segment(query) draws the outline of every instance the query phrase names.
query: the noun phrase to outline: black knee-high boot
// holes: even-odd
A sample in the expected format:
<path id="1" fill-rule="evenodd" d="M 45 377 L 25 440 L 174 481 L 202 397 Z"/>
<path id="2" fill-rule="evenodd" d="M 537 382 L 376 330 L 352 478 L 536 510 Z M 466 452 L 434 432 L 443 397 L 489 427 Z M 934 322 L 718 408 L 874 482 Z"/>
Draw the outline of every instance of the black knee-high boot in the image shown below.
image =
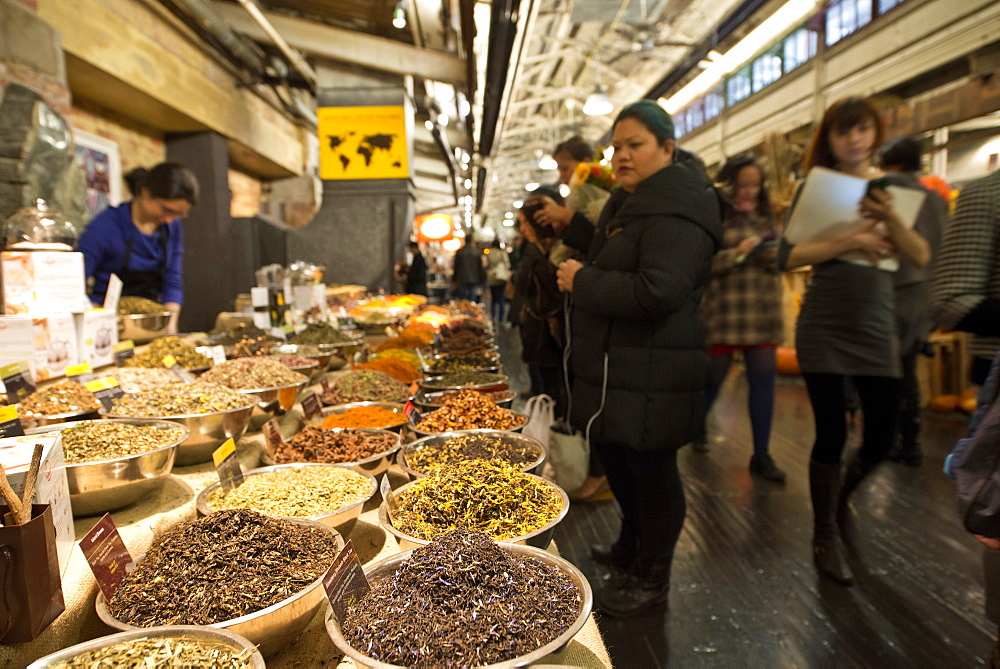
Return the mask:
<path id="1" fill-rule="evenodd" d="M 836 507 L 841 488 L 839 464 L 831 465 L 811 460 L 809 465 L 810 491 L 814 514 L 813 552 L 815 564 L 821 573 L 842 584 L 850 584 L 853 580 L 853 574 L 846 560 L 844 547 L 835 521 Z"/>
<path id="2" fill-rule="evenodd" d="M 851 512 L 849 504 L 851 495 L 865 478 L 875 469 L 878 463 L 873 463 L 855 456 L 847 465 L 837 504 L 836 520 L 842 531 L 846 532 L 850 531 L 851 517 Z"/>
<path id="3" fill-rule="evenodd" d="M 640 554 L 631 564 L 621 580 L 613 580 L 596 595 L 596 603 L 601 612 L 609 616 L 622 618 L 635 616 L 655 605 L 666 603 L 668 599 L 672 558 L 672 554 L 651 557 Z"/>

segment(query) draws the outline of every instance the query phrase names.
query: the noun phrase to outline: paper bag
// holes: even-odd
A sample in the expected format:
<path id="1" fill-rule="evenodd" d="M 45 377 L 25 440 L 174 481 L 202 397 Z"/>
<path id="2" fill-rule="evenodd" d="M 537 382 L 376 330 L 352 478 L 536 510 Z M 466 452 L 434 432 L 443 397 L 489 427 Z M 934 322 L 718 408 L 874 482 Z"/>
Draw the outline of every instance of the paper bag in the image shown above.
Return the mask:
<path id="1" fill-rule="evenodd" d="M 22 525 L 6 525 L 0 528 L 0 643 L 6 644 L 32 641 L 39 635 L 65 610 L 52 513 L 49 505 L 34 504 L 32 508 L 32 520 Z M 0 507 L 0 512 L 7 512 L 7 507 Z"/>

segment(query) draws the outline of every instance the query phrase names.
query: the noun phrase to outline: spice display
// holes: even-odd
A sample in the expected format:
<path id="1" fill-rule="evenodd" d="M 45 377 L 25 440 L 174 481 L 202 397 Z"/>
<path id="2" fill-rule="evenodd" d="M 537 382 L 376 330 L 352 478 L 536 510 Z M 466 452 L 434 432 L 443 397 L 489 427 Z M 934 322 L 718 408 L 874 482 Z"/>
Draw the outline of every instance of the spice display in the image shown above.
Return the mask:
<path id="1" fill-rule="evenodd" d="M 511 430 L 523 425 L 525 419 L 519 415 L 499 407 L 488 398 L 475 391 L 463 389 L 457 397 L 444 406 L 425 415 L 416 427 L 423 432 L 442 432 L 469 429 Z"/>
<path id="2" fill-rule="evenodd" d="M 434 397 L 425 395 L 422 400 L 422 403 L 434 406 L 442 406 L 458 398 L 463 391 L 459 390 L 449 390 L 433 396 Z M 513 399 L 518 394 L 513 391 L 506 390 L 501 391 L 479 392 L 484 396 L 488 398 L 495 403 L 507 402 Z"/>
<path id="3" fill-rule="evenodd" d="M 420 367 L 420 359 L 414 351 L 400 348 L 387 348 L 382 349 L 373 356 L 374 359 L 379 359 L 392 358 L 400 360 L 416 368 Z"/>
<path id="4" fill-rule="evenodd" d="M 427 388 L 447 388 L 498 385 L 506 382 L 506 377 L 498 374 L 468 370 L 447 373 L 446 374 L 436 378 L 426 380 L 421 384 Z"/>
<path id="5" fill-rule="evenodd" d="M 109 612 L 119 621 L 141 627 L 184 624 L 208 625 L 233 619 L 266 608 L 298 593 L 323 575 L 338 551 L 337 537 L 319 528 L 302 526 L 280 518 L 273 518 L 245 508 L 219 512 L 195 521 L 181 524 L 158 538 L 143 559 L 123 578 L 108 605 Z"/>
<path id="6" fill-rule="evenodd" d="M 119 298 L 116 311 L 118 315 L 148 315 L 161 314 L 167 311 L 165 306 L 153 300 L 136 296 L 123 296 Z"/>
<path id="7" fill-rule="evenodd" d="M 356 462 L 387 451 L 395 447 L 399 442 L 397 435 L 350 429 L 334 430 L 311 426 L 307 426 L 290 440 L 277 445 L 274 449 L 274 461 L 279 464 L 299 462 L 334 463 Z"/>
<path id="8" fill-rule="evenodd" d="M 433 333 L 426 331 L 420 331 L 408 329 L 399 335 L 389 338 L 374 347 L 375 352 L 379 352 L 391 349 L 416 349 L 428 347 L 433 339 Z"/>
<path id="9" fill-rule="evenodd" d="M 95 396 L 81 384 L 70 381 L 63 381 L 38 390 L 19 404 L 18 414 L 26 417 L 45 416 L 82 411 L 97 411 L 100 405 Z"/>
<path id="10" fill-rule="evenodd" d="M 309 378 L 292 370 L 270 357 L 246 357 L 226 361 L 215 366 L 200 377 L 204 381 L 221 385 L 234 389 L 247 390 L 269 388 L 306 382 Z"/>
<path id="11" fill-rule="evenodd" d="M 157 637 L 136 639 L 119 643 L 100 649 L 85 652 L 68 659 L 46 665 L 52 669 L 101 669 L 117 667 L 140 667 L 144 669 L 178 669 L 182 667 L 211 667 L 215 669 L 248 669 L 253 666 L 249 659 L 253 650 L 234 651 L 232 647 L 202 639 Z"/>
<path id="12" fill-rule="evenodd" d="M 268 359 L 274 360 L 291 369 L 302 369 L 319 366 L 315 360 L 297 355 L 283 354 L 267 355 Z"/>
<path id="13" fill-rule="evenodd" d="M 453 529 L 464 528 L 483 532 L 496 541 L 525 535 L 546 525 L 557 517 L 562 507 L 561 495 L 553 485 L 520 471 L 506 462 L 493 459 L 466 461 L 433 469 L 427 476 L 410 485 L 396 495 L 398 507 L 394 513 L 393 527 L 410 536 L 428 540 Z"/>
<path id="14" fill-rule="evenodd" d="M 363 401 L 404 402 L 411 394 L 407 385 L 382 372 L 373 370 L 355 370 L 342 375 L 330 385 L 329 389 L 322 394 L 321 398 L 322 402 L 329 405 Z"/>
<path id="15" fill-rule="evenodd" d="M 107 422 L 102 421 L 78 423 L 62 431 L 62 443 L 66 464 L 76 464 L 93 461 L 117 459 L 140 454 L 177 442 L 185 433 L 181 426 L 164 428 L 130 425 L 125 423 Z"/>
<path id="16" fill-rule="evenodd" d="M 419 473 L 428 473 L 437 467 L 475 459 L 500 459 L 520 470 L 533 462 L 539 457 L 538 451 L 531 447 L 530 442 L 521 442 L 513 443 L 494 436 L 475 434 L 467 434 L 437 443 L 424 443 L 412 450 L 403 451 L 407 467 Z"/>
<path id="17" fill-rule="evenodd" d="M 139 393 L 126 394 L 115 400 L 111 414 L 117 417 L 146 417 L 179 416 L 193 414 L 202 414 L 246 408 L 254 404 L 253 399 L 223 386 L 199 380 L 189 384 L 176 384 Z"/>
<path id="18" fill-rule="evenodd" d="M 366 363 L 356 364 L 353 369 L 362 370 L 372 370 L 382 372 L 402 383 L 409 384 L 421 378 L 421 373 L 412 365 L 402 360 L 394 358 L 381 358 L 374 359 Z"/>
<path id="19" fill-rule="evenodd" d="M 402 414 L 380 406 L 367 406 L 365 407 L 353 407 L 341 413 L 332 413 L 323 419 L 322 428 L 384 428 L 398 425 L 404 422 L 405 418 Z"/>
<path id="20" fill-rule="evenodd" d="M 481 533 L 458 530 L 440 536 L 432 544 L 416 549 L 394 574 L 373 584 L 371 591 L 349 609 L 341 629 L 347 643 L 379 662 L 410 667 L 469 667 L 504 662 L 532 652 L 554 640 L 572 626 L 582 608 L 582 594 L 574 581 L 557 567 L 534 558 L 508 553 Z"/>
<path id="21" fill-rule="evenodd" d="M 436 347 L 440 351 L 444 352 L 463 351 L 468 351 L 485 347 L 487 341 L 484 337 L 465 330 L 454 333 L 443 334 Z"/>
<path id="22" fill-rule="evenodd" d="M 151 342 L 146 350 L 126 360 L 125 367 L 166 368 L 162 358 L 168 355 L 172 355 L 183 369 L 194 369 L 210 367 L 212 360 L 197 352 L 195 348 L 183 342 L 175 336 L 157 338 Z"/>
<path id="23" fill-rule="evenodd" d="M 114 370 L 111 374 L 118 382 L 123 391 L 127 393 L 143 392 L 169 384 L 182 383 L 181 379 L 171 371 L 164 368 L 127 368 L 123 367 Z"/>
<path id="24" fill-rule="evenodd" d="M 263 335 L 261 336 L 244 338 L 232 345 L 232 349 L 231 357 L 236 358 L 248 357 L 266 355 L 274 345 L 282 341 L 269 335 Z"/>
<path id="25" fill-rule="evenodd" d="M 304 330 L 293 335 L 289 339 L 289 343 L 300 344 L 311 344 L 346 345 L 358 343 L 355 339 L 350 336 L 339 329 L 327 323 L 318 322 L 308 324 Z"/>
<path id="26" fill-rule="evenodd" d="M 272 336 L 267 331 L 249 323 L 241 323 L 222 330 L 214 330 L 210 332 L 213 343 L 217 345 L 221 345 L 232 346 L 242 341 L 260 338 L 267 338 L 274 342 L 281 341 L 277 338 Z"/>
<path id="27" fill-rule="evenodd" d="M 219 486 L 206 497 L 207 505 L 214 510 L 233 509 L 250 509 L 272 516 L 301 517 L 330 513 L 344 506 L 370 497 L 374 492 L 374 485 L 371 479 L 359 473 L 340 467 L 309 466 L 290 468 L 246 476 L 240 486 L 229 491 Z"/>
<path id="28" fill-rule="evenodd" d="M 499 364 L 498 358 L 483 351 L 475 351 L 470 353 L 454 354 L 448 354 L 426 361 L 425 369 L 430 374 L 436 375 L 467 370 L 478 370 L 496 368 Z"/>

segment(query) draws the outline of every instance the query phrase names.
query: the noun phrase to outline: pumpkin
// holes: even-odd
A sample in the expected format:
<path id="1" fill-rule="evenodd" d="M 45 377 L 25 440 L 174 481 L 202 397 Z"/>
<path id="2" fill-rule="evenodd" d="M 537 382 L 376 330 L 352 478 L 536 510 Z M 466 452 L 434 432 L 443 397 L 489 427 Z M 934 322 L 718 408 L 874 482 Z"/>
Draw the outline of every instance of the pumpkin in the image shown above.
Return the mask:
<path id="1" fill-rule="evenodd" d="M 776 369 L 779 374 L 792 376 L 802 374 L 798 362 L 796 349 L 788 347 L 778 347 L 776 351 Z"/>
<path id="2" fill-rule="evenodd" d="M 977 407 L 977 403 L 978 399 L 975 391 L 971 389 L 966 389 L 961 395 L 959 401 L 959 408 L 964 412 L 968 414 L 973 414 Z"/>
<path id="3" fill-rule="evenodd" d="M 959 395 L 951 394 L 936 396 L 930 401 L 928 405 L 931 410 L 939 412 L 950 412 L 959 409 L 960 399 Z"/>

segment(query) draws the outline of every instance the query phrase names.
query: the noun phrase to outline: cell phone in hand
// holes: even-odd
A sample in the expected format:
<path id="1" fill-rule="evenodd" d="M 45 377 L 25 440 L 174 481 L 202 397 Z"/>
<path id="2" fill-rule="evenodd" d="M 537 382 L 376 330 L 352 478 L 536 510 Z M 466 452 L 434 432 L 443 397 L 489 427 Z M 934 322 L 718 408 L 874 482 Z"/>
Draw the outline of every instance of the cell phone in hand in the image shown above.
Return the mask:
<path id="1" fill-rule="evenodd" d="M 873 189 L 878 189 L 885 190 L 891 183 L 889 177 L 880 177 L 869 181 L 867 189 L 866 195 L 871 193 Z"/>

